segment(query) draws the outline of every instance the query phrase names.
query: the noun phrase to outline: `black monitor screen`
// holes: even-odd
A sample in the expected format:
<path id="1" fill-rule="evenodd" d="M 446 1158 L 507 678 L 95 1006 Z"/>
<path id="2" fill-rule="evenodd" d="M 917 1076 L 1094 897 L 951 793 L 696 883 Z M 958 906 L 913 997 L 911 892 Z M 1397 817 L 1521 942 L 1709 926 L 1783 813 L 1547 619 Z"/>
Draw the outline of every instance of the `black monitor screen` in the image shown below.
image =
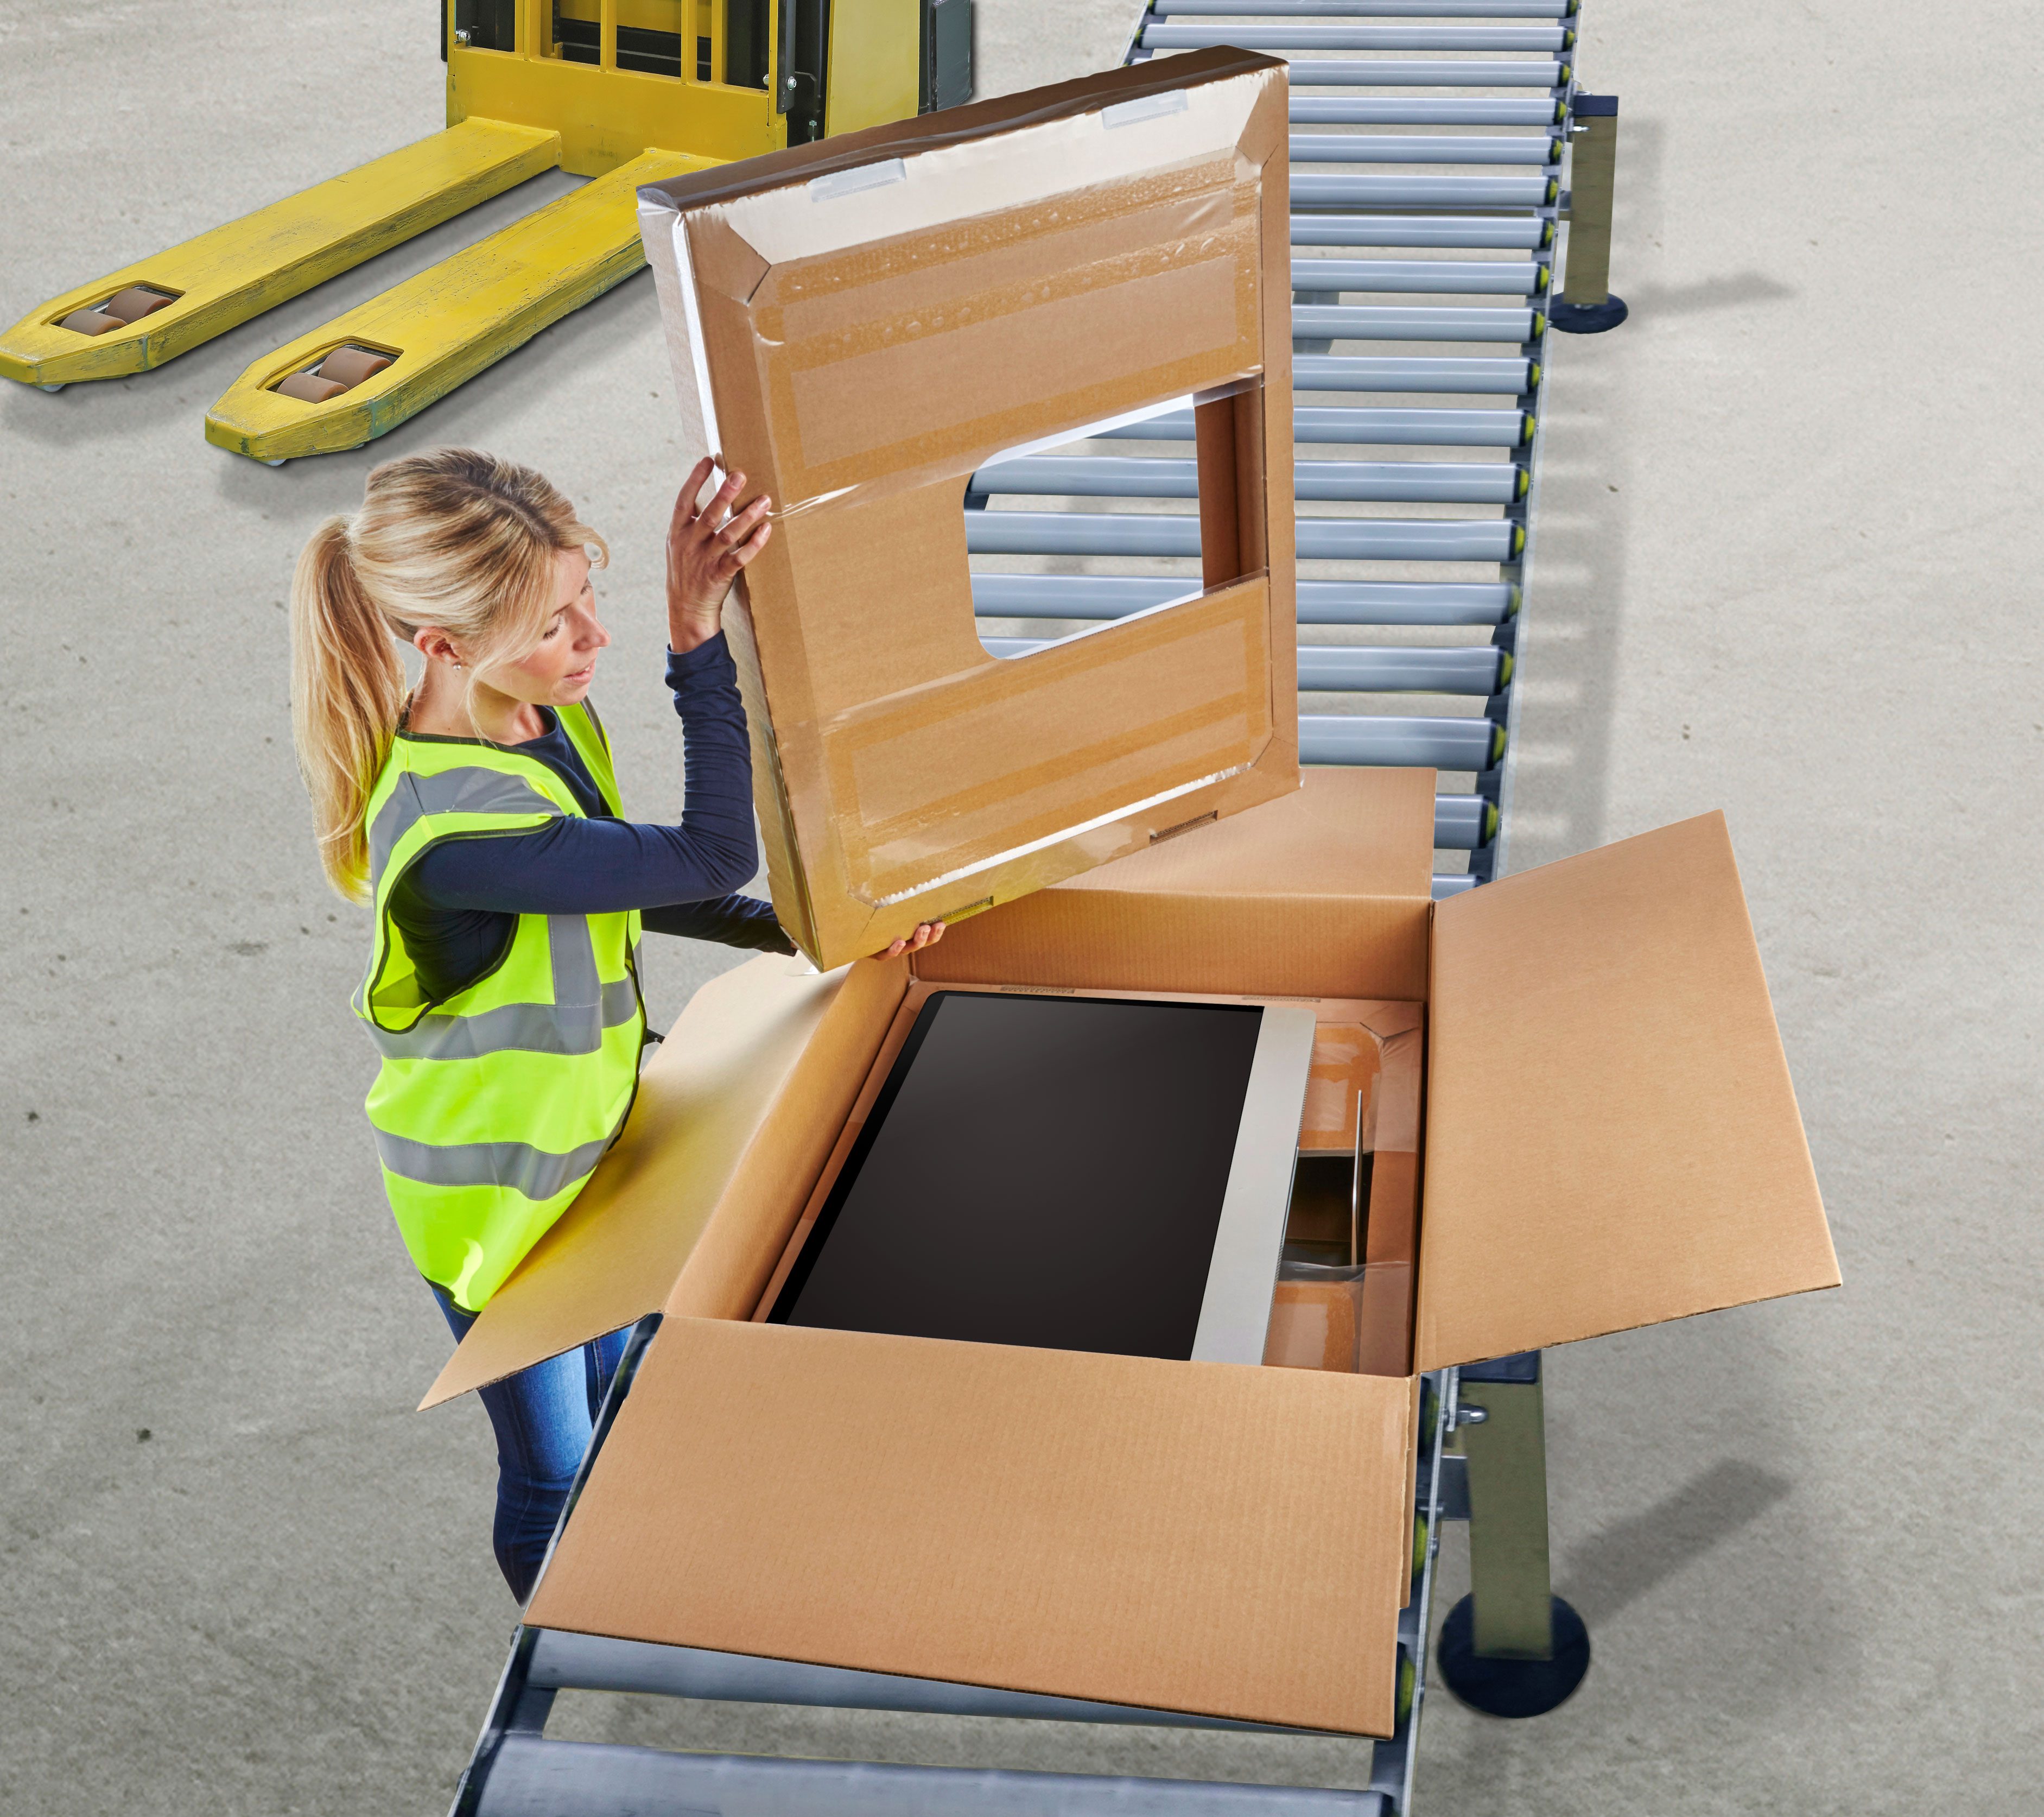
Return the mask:
<path id="1" fill-rule="evenodd" d="M 1190 1357 L 1263 1012 L 1259 1007 L 937 991 L 922 1007 L 770 1315 L 774 1320 L 807 1326 L 1180 1359 Z"/>

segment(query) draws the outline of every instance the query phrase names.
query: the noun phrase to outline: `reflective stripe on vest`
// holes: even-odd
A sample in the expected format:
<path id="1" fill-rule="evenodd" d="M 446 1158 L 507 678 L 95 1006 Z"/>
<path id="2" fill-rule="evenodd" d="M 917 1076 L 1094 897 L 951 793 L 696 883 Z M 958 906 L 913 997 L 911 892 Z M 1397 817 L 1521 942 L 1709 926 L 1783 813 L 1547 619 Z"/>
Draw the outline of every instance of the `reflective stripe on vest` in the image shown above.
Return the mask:
<path id="1" fill-rule="evenodd" d="M 390 908 L 394 890 L 413 864 L 444 840 L 520 833 L 582 812 L 568 785 L 544 763 L 479 741 L 399 736 L 371 794 L 366 814 L 376 926 L 371 965 L 353 1002 L 382 1059 L 367 1103 L 392 1208 L 416 1265 L 467 1310 L 477 1311 L 570 1203 L 620 1127 L 635 1091 L 644 1018 L 636 978 L 637 914 L 517 916 L 505 950 L 486 974 L 445 1001 L 429 1000 Z M 613 814 L 620 807 L 607 743 L 592 712 L 567 706 L 559 718 Z"/>

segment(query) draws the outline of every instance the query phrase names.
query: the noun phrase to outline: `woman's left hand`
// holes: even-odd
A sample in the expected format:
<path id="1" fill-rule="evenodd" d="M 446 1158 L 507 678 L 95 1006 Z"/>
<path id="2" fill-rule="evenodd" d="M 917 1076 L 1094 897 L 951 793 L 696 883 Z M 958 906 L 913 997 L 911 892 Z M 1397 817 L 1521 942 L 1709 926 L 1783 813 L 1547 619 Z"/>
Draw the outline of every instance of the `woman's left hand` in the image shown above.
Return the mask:
<path id="1" fill-rule="evenodd" d="M 919 924 L 910 937 L 894 941 L 886 950 L 886 956 L 890 957 L 917 951 L 935 944 L 942 938 L 946 925 L 943 921 Z"/>

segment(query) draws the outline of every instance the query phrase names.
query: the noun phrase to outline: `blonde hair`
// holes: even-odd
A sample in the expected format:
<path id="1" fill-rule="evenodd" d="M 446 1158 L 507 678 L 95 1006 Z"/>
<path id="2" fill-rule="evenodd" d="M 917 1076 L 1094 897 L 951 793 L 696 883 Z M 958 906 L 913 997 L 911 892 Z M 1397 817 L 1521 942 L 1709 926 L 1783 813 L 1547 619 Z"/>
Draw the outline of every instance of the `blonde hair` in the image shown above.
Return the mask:
<path id="1" fill-rule="evenodd" d="M 313 806 L 321 860 L 332 887 L 352 902 L 368 899 L 366 806 L 409 703 L 399 648 L 425 626 L 438 627 L 462 645 L 473 691 L 474 670 L 521 655 L 539 640 L 555 610 L 556 555 L 588 549 L 594 566 L 608 561 L 608 546 L 547 479 L 533 470 L 472 449 L 444 448 L 388 461 L 370 472 L 360 511 L 328 519 L 314 532 L 298 561 L 292 587 L 292 706 L 294 742 Z"/>

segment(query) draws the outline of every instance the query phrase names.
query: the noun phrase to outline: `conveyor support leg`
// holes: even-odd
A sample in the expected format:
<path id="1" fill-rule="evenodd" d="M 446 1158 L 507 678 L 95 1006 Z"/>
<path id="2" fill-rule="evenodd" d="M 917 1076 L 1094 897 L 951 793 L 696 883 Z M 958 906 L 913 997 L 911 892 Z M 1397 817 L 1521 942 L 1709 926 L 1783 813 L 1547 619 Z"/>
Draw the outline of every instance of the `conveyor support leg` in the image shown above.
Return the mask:
<path id="1" fill-rule="evenodd" d="M 1622 324 L 1629 312 L 1622 298 L 1609 294 L 1610 245 L 1614 196 L 1618 97 L 1577 94 L 1572 104 L 1570 131 L 1573 142 L 1567 219 L 1570 224 L 1564 286 L 1549 315 L 1552 327 L 1566 333 L 1601 333 Z"/>
<path id="2" fill-rule="evenodd" d="M 1588 1671 L 1590 1645 L 1579 1615 L 1551 1592 L 1543 1406 L 1539 1353 L 1531 1353 L 1461 1371 L 1458 1402 L 1458 1440 L 1466 1462 L 1471 1592 L 1454 1606 L 1444 1624 L 1436 1654 L 1443 1679 L 1461 1700 L 1489 1714 L 1509 1717 L 1543 1714 L 1568 1698 Z"/>

